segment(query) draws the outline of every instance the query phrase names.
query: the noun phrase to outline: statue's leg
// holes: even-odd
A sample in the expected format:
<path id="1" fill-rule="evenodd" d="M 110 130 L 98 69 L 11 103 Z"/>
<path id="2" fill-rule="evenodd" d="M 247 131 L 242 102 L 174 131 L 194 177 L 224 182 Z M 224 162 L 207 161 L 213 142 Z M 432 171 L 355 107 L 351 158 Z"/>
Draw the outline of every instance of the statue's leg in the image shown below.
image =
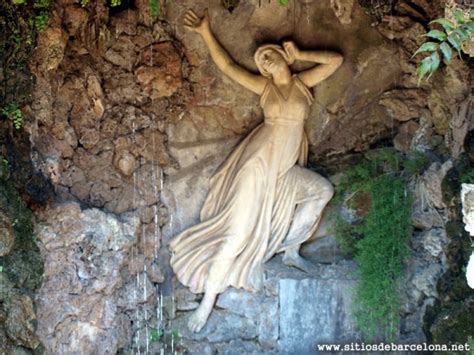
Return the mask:
<path id="1" fill-rule="evenodd" d="M 208 255 L 212 259 L 205 282 L 205 291 L 204 296 L 199 306 L 189 319 L 188 324 L 189 329 L 194 332 L 198 332 L 204 327 L 211 312 L 217 296 L 220 293 L 226 288 L 227 279 L 237 257 L 242 251 L 248 243 L 248 238 L 253 237 L 252 232 L 258 216 L 255 212 L 258 206 L 261 206 L 261 198 L 264 194 L 264 190 L 251 167 L 248 171 L 241 173 L 240 178 L 235 184 L 232 192 L 228 199 L 231 203 L 231 209 L 225 218 L 227 224 L 225 241 L 220 246 L 217 252 L 213 255 Z"/>
<path id="2" fill-rule="evenodd" d="M 200 331 L 206 323 L 214 305 L 217 295 L 217 293 L 206 291 L 202 300 L 199 306 L 193 313 L 189 319 L 188 324 L 188 328 L 193 332 L 200 332 Z"/>
<path id="3" fill-rule="evenodd" d="M 299 242 L 291 244 L 284 250 L 283 262 L 287 265 L 293 266 L 308 272 L 313 268 L 313 265 L 299 255 L 299 250 L 302 243 L 307 240 L 313 235 L 317 228 L 324 209 L 332 197 L 334 192 L 332 185 L 329 181 L 320 175 L 307 169 L 296 166 L 294 168 L 297 175 L 297 191 L 296 202 L 297 204 L 291 226 L 287 236 L 286 240 L 290 241 L 295 240 Z"/>

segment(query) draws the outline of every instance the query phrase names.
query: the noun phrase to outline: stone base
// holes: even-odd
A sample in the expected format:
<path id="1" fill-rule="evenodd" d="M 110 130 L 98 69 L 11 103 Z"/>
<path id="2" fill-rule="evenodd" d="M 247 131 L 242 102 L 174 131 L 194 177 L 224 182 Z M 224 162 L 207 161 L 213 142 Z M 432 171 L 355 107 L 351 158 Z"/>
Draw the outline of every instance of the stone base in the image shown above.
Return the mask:
<path id="1" fill-rule="evenodd" d="M 256 294 L 231 288 L 219 296 L 215 307 L 206 325 L 199 334 L 190 333 L 186 324 L 191 312 L 180 312 L 180 299 L 177 300 L 178 315 L 171 326 L 179 332 L 181 345 L 192 354 L 221 353 L 225 354 L 316 353 L 316 344 L 331 343 L 347 343 L 360 339 L 350 312 L 351 308 L 352 294 L 356 281 L 354 274 L 356 267 L 354 261 L 342 260 L 330 265 L 315 264 L 315 270 L 308 274 L 282 264 L 281 257 L 278 256 L 266 264 L 264 289 Z"/>

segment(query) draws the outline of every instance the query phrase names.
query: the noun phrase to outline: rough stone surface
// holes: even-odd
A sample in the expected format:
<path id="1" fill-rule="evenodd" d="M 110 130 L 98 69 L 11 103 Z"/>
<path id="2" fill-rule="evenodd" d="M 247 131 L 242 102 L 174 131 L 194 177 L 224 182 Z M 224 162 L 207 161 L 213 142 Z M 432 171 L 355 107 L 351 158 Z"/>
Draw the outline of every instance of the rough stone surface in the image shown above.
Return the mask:
<path id="1" fill-rule="evenodd" d="M 252 293 L 231 288 L 219 296 L 216 305 L 217 309 L 213 311 L 208 322 L 199 334 L 190 333 L 185 326 L 189 313 L 174 320 L 172 325 L 182 330 L 183 346 L 192 353 L 206 350 L 232 354 L 238 349 L 234 346 L 240 345 L 250 353 L 287 353 L 291 352 L 306 353 L 314 349 L 315 344 L 330 341 L 340 342 L 356 340 L 360 337 L 351 314 L 352 290 L 356 282 L 353 272 L 355 266 L 353 262 L 345 261 L 330 265 L 316 264 L 314 272 L 307 274 L 282 264 L 279 257 L 273 259 L 266 265 L 264 287 L 263 291 Z M 177 304 L 184 302 L 180 298 L 189 299 L 186 293 L 177 294 Z"/>
<path id="2" fill-rule="evenodd" d="M 280 321 L 279 328 L 280 332 L 279 347 L 284 351 L 294 351 L 300 353 L 310 353 L 316 348 L 316 344 L 329 343 L 344 343 L 357 340 L 358 336 L 354 320 L 349 317 L 353 296 L 351 291 L 357 283 L 340 280 L 312 280 L 308 279 L 299 281 L 284 279 L 280 281 Z"/>
<path id="3" fill-rule="evenodd" d="M 8 312 L 5 324 L 7 336 L 13 340 L 17 344 L 30 349 L 36 349 L 40 343 L 40 341 L 35 333 L 35 326 L 36 316 L 33 307 L 33 302 L 29 296 L 22 294 L 11 294 L 7 306 Z"/>
<path id="4" fill-rule="evenodd" d="M 44 282 L 37 296 L 38 334 L 47 351 L 51 353 L 68 353 L 79 352 L 103 354 L 113 353 L 129 344 L 131 321 L 125 313 L 127 307 L 135 307 L 133 302 L 120 303 L 120 299 L 132 295 L 134 288 L 127 287 L 126 280 L 127 262 L 136 239 L 137 220 L 132 220 L 128 223 L 118 221 L 115 217 L 95 209 L 81 210 L 77 203 L 69 203 L 51 209 L 42 216 L 43 220 L 37 229 L 41 252 L 45 262 Z"/>
<path id="5" fill-rule="evenodd" d="M 165 145 L 167 122 L 182 110 L 170 98 L 180 103 L 186 100 L 178 98 L 183 92 L 182 56 L 164 27 L 158 25 L 152 28 L 138 25 L 139 15 L 137 10 L 128 10 L 111 18 L 110 24 L 101 4 L 93 4 L 86 10 L 68 6 L 63 19 L 54 18 L 52 25 L 39 36 L 39 46 L 34 56 L 41 64 L 32 63 L 39 84 L 33 95 L 33 101 L 27 110 L 36 120 L 26 123 L 40 158 L 36 162 L 38 168 L 47 172 L 54 183 L 59 197 L 68 200 L 72 198 L 91 206 L 104 208 L 110 212 L 121 213 L 143 206 L 151 206 L 158 203 L 157 199 L 148 198 L 156 191 L 143 190 L 150 186 L 134 185 L 134 180 L 142 178 L 144 166 L 153 166 L 150 179 L 159 180 L 161 169 L 170 165 L 171 161 Z M 68 35 L 77 37 L 70 46 L 63 45 L 53 64 L 43 64 L 46 48 L 53 48 L 59 40 Z M 95 32 L 95 21 L 103 21 L 102 26 L 107 29 L 101 38 L 99 48 L 91 49 L 95 38 L 83 32 Z M 93 10 L 102 15 L 92 19 L 88 13 Z M 61 20 L 68 33 L 60 30 L 58 24 Z M 58 81 L 48 73 L 53 72 L 62 78 Z M 46 160 L 54 169 L 47 169 Z"/>
<path id="6" fill-rule="evenodd" d="M 14 244 L 15 240 L 15 236 L 12 228 L 12 224 L 10 218 L 4 213 L 0 210 L 0 257 L 7 255 L 12 251 Z"/>
<path id="7" fill-rule="evenodd" d="M 413 147 L 413 140 L 417 131 L 420 129 L 420 125 L 414 121 L 409 121 L 400 126 L 398 135 L 394 139 L 394 147 L 398 150 L 404 152 L 409 152 Z"/>

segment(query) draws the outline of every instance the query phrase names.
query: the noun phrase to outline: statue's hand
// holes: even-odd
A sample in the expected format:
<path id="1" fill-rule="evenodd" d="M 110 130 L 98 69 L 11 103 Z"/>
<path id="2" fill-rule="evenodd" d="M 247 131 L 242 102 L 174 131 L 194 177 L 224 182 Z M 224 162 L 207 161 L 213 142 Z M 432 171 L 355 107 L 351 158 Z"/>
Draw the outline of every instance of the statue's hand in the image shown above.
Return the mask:
<path id="1" fill-rule="evenodd" d="M 287 55 L 289 60 L 289 64 L 291 64 L 296 60 L 299 58 L 299 54 L 300 52 L 295 43 L 291 41 L 288 41 L 283 43 L 283 47 Z"/>
<path id="2" fill-rule="evenodd" d="M 204 16 L 200 17 L 192 10 L 188 10 L 185 15 L 184 20 L 184 27 L 189 30 L 196 32 L 202 35 L 205 31 L 209 31 L 210 27 L 209 26 L 209 22 L 207 9 L 206 8 L 204 15 Z"/>

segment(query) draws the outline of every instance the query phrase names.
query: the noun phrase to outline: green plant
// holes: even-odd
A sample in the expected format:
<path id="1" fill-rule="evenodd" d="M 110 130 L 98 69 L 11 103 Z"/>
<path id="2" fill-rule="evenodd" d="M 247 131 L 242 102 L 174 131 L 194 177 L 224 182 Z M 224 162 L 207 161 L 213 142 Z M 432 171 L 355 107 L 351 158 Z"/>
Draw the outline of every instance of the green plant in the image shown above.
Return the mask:
<path id="1" fill-rule="evenodd" d="M 402 262 L 407 254 L 407 243 L 411 233 L 410 217 L 411 213 L 411 203 L 406 193 L 405 183 L 400 176 L 384 175 L 370 182 L 367 187 L 372 199 L 371 207 L 358 227 L 358 231 L 363 237 L 356 244 L 356 254 L 355 258 L 359 266 L 360 280 L 357 287 L 356 296 L 356 304 L 358 308 L 356 312 L 356 318 L 361 329 L 369 336 L 376 336 L 378 330 L 384 330 L 387 337 L 391 339 L 395 336 L 399 321 L 398 317 L 399 309 L 398 290 L 402 267 Z"/>
<path id="2" fill-rule="evenodd" d="M 421 173 L 424 164 L 416 170 L 412 165 L 428 159 L 418 154 L 405 156 L 390 148 L 383 148 L 367 152 L 359 162 L 344 174 L 336 187 L 336 192 L 331 213 L 333 217 L 335 235 L 341 248 L 344 253 L 353 255 L 359 266 L 358 270 L 360 278 L 356 288 L 355 307 L 355 316 L 360 329 L 369 337 L 383 335 L 389 339 L 394 337 L 399 323 L 399 309 L 398 288 L 402 273 L 402 263 L 408 252 L 407 244 L 411 234 L 411 198 L 406 189 L 407 181 L 414 175 Z M 350 222 L 343 218 L 337 208 L 343 203 L 355 211 L 359 210 L 354 220 Z"/>
<path id="3" fill-rule="evenodd" d="M 14 126 L 16 129 L 20 129 L 22 125 L 23 117 L 22 113 L 16 102 L 12 102 L 14 103 L 10 103 L 3 108 L 1 112 L 13 122 Z"/>
<path id="4" fill-rule="evenodd" d="M 470 355 L 474 355 L 474 336 L 469 336 L 467 340 L 467 342 L 470 348 L 469 353 Z"/>
<path id="5" fill-rule="evenodd" d="M 110 4 L 112 7 L 119 6 L 121 4 L 121 0 L 111 0 Z"/>
<path id="6" fill-rule="evenodd" d="M 461 183 L 474 184 L 474 167 L 472 167 L 469 169 L 461 172 L 461 176 L 460 177 Z"/>
<path id="7" fill-rule="evenodd" d="M 418 175 L 426 169 L 429 163 L 429 159 L 428 158 L 424 153 L 420 152 L 414 152 L 411 156 L 406 159 L 403 160 L 402 163 L 404 169 L 408 174 L 409 175 Z"/>
<path id="8" fill-rule="evenodd" d="M 38 32 L 42 32 L 46 27 L 47 23 L 49 19 L 49 10 L 50 0 L 34 0 L 34 8 L 38 9 L 38 11 L 33 20 L 35 28 Z"/>
<path id="9" fill-rule="evenodd" d="M 163 333 L 161 330 L 157 329 L 152 329 L 149 334 L 149 341 L 152 342 L 159 342 L 163 335 Z"/>
<path id="10" fill-rule="evenodd" d="M 157 16 L 159 11 L 159 7 L 158 0 L 149 0 L 149 8 L 150 14 L 152 17 L 156 17 Z"/>
<path id="11" fill-rule="evenodd" d="M 288 6 L 289 4 L 289 0 L 278 0 L 278 4 L 281 6 Z"/>
<path id="12" fill-rule="evenodd" d="M 175 339 L 179 339 L 180 336 L 178 331 L 177 329 L 173 329 L 171 332 L 171 336 Z"/>
<path id="13" fill-rule="evenodd" d="M 471 10 L 467 22 L 461 9 L 454 8 L 453 14 L 456 24 L 445 18 L 439 18 L 429 23 L 441 25 L 442 30 L 433 29 L 423 35 L 431 40 L 421 45 L 414 53 L 413 57 L 420 53 L 427 52 L 431 52 L 431 54 L 423 59 L 418 66 L 418 85 L 427 74 L 427 80 L 438 69 L 442 58 L 448 64 L 450 63 L 453 55 L 453 48 L 461 57 L 461 51 L 464 43 L 470 40 L 472 32 L 474 34 L 474 9 Z"/>
<path id="14" fill-rule="evenodd" d="M 89 3 L 89 0 L 81 0 L 80 3 L 82 7 L 86 7 Z"/>
<path id="15" fill-rule="evenodd" d="M 33 20 L 35 28 L 38 32 L 42 32 L 46 27 L 47 23 L 49 19 L 49 15 L 48 11 L 44 10 L 46 11 L 42 11 L 37 15 L 35 16 Z"/>

